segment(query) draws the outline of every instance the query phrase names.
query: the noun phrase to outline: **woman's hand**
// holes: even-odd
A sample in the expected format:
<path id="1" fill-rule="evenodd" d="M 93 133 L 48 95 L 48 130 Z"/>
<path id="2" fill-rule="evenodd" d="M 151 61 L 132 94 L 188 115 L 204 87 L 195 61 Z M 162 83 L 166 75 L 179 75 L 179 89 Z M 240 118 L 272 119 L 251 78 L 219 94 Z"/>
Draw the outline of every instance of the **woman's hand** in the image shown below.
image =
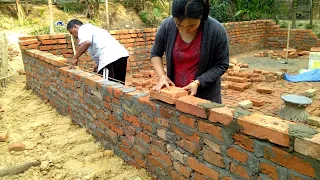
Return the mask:
<path id="1" fill-rule="evenodd" d="M 98 65 L 95 63 L 93 67 L 93 72 L 97 72 L 98 70 Z"/>
<path id="2" fill-rule="evenodd" d="M 191 94 L 189 95 L 195 96 L 197 92 L 198 86 L 199 88 L 200 82 L 197 80 L 196 80 L 192 82 L 188 85 L 182 88 L 182 89 L 186 90 Z"/>
<path id="3" fill-rule="evenodd" d="M 158 84 L 154 87 L 153 86 L 152 90 L 159 91 L 161 90 L 163 86 L 169 87 L 171 85 L 175 86 L 175 85 L 166 75 L 162 75 L 159 80 Z"/>

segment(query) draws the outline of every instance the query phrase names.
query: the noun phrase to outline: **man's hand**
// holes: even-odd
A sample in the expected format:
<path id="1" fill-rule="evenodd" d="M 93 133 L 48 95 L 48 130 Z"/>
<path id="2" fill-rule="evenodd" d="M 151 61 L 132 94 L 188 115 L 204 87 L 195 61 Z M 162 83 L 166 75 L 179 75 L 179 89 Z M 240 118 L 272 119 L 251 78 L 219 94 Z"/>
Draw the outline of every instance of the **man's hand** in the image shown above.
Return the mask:
<path id="1" fill-rule="evenodd" d="M 191 94 L 189 95 L 195 96 L 197 92 L 198 86 L 199 88 L 200 82 L 197 80 L 196 80 L 192 82 L 188 85 L 182 88 L 182 89 L 186 90 Z"/>
<path id="2" fill-rule="evenodd" d="M 74 56 L 71 60 L 72 65 L 77 66 L 78 64 L 78 58 L 74 58 Z"/>
<path id="3" fill-rule="evenodd" d="M 159 80 L 158 84 L 154 87 L 151 89 L 159 92 L 162 88 L 163 87 L 165 86 L 169 88 L 170 85 L 175 86 L 175 85 L 166 75 L 162 75 Z"/>

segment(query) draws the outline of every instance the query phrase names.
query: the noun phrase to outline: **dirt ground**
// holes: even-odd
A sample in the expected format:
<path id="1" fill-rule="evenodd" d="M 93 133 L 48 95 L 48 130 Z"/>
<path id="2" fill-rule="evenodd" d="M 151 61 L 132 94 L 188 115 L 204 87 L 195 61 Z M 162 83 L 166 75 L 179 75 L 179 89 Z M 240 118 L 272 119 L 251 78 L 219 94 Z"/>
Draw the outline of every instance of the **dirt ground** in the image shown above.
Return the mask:
<path id="1" fill-rule="evenodd" d="M 140 180 L 151 179 L 145 170 L 137 170 L 135 167 L 126 165 L 122 159 L 105 150 L 100 143 L 95 141 L 94 137 L 87 133 L 85 129 L 79 127 L 71 122 L 70 118 L 59 115 L 56 110 L 43 102 L 30 90 L 26 90 L 25 85 L 25 75 L 17 75 L 10 79 L 7 87 L 0 90 L 0 104 L 5 111 L 0 113 L 0 131 L 9 131 L 9 139 L 5 142 L 0 142 L 0 175 L 1 170 L 28 162 L 38 161 L 42 163 L 31 168 L 22 174 L 2 177 L 0 179 L 84 179 L 99 179 L 122 180 Z M 21 72 L 23 66 L 20 53 L 17 44 L 17 34 L 13 34 L 9 36 L 11 48 L 11 59 L 10 64 L 16 71 Z M 26 149 L 21 152 L 8 151 L 8 145 L 16 142 L 20 142 L 24 144 Z"/>
<path id="2" fill-rule="evenodd" d="M 296 59 L 288 59 L 288 64 L 283 64 L 279 63 L 279 60 L 276 59 L 273 59 L 269 57 L 255 57 L 253 56 L 261 51 L 254 51 L 248 53 L 235 56 L 235 57 L 238 61 L 239 62 L 243 62 L 249 64 L 249 68 L 248 69 L 252 70 L 256 69 L 260 69 L 268 71 L 275 72 L 279 71 L 282 69 L 287 69 L 289 74 L 297 74 L 300 69 L 307 69 L 308 67 L 308 60 L 309 62 L 308 56 L 302 56 Z M 281 59 L 280 61 L 283 61 L 285 59 Z"/>

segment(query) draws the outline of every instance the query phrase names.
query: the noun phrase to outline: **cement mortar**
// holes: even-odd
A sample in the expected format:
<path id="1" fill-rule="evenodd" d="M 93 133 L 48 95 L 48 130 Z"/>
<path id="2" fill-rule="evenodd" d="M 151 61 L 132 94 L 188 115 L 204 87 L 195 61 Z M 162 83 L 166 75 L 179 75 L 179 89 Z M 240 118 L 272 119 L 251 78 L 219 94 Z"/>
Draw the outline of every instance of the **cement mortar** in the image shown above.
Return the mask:
<path id="1" fill-rule="evenodd" d="M 301 138 L 311 138 L 313 135 L 318 133 L 318 131 L 305 125 L 301 124 L 297 124 L 293 125 L 290 125 L 289 128 L 289 135 L 294 137 Z"/>

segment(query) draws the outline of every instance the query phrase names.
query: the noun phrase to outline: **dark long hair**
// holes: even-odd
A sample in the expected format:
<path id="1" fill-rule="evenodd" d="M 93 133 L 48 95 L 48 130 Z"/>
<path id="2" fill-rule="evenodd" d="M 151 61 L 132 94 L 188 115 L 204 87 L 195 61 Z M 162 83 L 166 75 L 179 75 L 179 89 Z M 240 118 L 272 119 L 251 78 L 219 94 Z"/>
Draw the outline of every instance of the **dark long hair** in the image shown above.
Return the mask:
<path id="1" fill-rule="evenodd" d="M 186 18 L 203 19 L 207 19 L 209 15 L 209 11 L 210 7 L 209 0 L 173 0 L 172 7 L 172 13 L 173 17 L 178 18 L 180 22 L 181 21 Z"/>

